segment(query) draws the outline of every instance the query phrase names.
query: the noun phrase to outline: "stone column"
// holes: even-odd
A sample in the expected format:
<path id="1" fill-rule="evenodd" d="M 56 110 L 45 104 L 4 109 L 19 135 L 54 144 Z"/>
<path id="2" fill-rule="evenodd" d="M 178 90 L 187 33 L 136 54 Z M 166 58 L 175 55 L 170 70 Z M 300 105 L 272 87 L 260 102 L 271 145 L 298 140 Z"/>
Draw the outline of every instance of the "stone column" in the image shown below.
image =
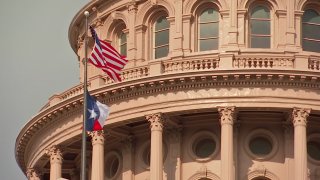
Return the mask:
<path id="1" fill-rule="evenodd" d="M 27 175 L 28 180 L 40 180 L 40 176 L 38 172 L 33 168 L 28 168 L 26 173 Z"/>
<path id="2" fill-rule="evenodd" d="M 46 154 L 50 157 L 50 180 L 55 180 L 62 177 L 62 154 L 60 149 L 55 145 L 46 150 Z"/>
<path id="3" fill-rule="evenodd" d="M 293 108 L 292 116 L 293 120 L 294 130 L 294 174 L 295 180 L 308 180 L 307 159 L 307 144 L 306 133 L 307 117 L 308 117 L 311 110 L 312 109 Z"/>
<path id="4" fill-rule="evenodd" d="M 104 139 L 104 134 L 103 130 L 99 131 L 95 131 L 89 132 L 90 137 L 91 135 L 92 141 L 92 157 L 91 176 L 91 180 L 104 180 L 105 176 L 104 175 L 104 143 L 105 137 Z"/>
<path id="5" fill-rule="evenodd" d="M 127 180 L 133 180 L 134 178 L 134 162 L 135 164 L 134 157 L 134 142 L 133 137 L 129 136 L 131 137 L 126 138 L 122 143 L 123 143 L 122 153 L 123 161 L 123 168 L 122 179 Z"/>
<path id="6" fill-rule="evenodd" d="M 161 113 L 155 113 L 157 114 L 147 115 L 146 118 L 150 123 L 151 135 L 151 143 L 150 164 L 150 179 L 155 180 L 162 180 L 163 178 L 163 151 L 162 153 L 163 146 L 162 142 L 163 124 L 163 114 Z"/>
<path id="7" fill-rule="evenodd" d="M 235 107 L 218 107 L 218 111 L 220 115 L 221 131 L 221 179 L 224 180 L 234 180 L 235 178 L 234 168 L 233 151 L 233 131 L 234 115 Z"/>

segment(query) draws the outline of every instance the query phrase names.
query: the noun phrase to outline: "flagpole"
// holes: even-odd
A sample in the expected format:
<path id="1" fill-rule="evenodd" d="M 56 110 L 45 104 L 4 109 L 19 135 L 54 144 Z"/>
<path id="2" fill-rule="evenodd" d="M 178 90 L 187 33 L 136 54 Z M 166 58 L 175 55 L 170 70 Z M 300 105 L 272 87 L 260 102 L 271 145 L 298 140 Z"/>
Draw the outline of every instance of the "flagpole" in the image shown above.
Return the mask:
<path id="1" fill-rule="evenodd" d="M 88 20 L 89 12 L 87 11 L 84 12 L 85 18 L 85 32 L 84 43 L 85 49 L 84 47 L 85 54 L 84 63 L 83 61 L 84 67 L 84 90 L 83 94 L 84 98 L 83 120 L 82 138 L 82 142 L 81 161 L 81 180 L 86 180 L 86 126 L 87 108 L 87 67 L 87 47 L 88 29 Z"/>

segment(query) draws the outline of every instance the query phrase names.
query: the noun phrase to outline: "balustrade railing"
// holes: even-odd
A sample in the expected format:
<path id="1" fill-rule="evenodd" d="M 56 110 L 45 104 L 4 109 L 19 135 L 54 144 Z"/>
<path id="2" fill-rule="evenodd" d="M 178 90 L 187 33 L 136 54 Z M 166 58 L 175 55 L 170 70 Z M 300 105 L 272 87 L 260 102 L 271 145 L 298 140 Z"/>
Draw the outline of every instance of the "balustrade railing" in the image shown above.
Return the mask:
<path id="1" fill-rule="evenodd" d="M 251 69 L 258 68 L 264 68 L 268 69 L 281 68 L 293 68 L 294 66 L 294 58 L 292 57 L 247 57 L 243 56 L 245 57 L 235 57 L 233 61 L 233 67 L 238 68 L 253 68 Z"/>
<path id="2" fill-rule="evenodd" d="M 183 59 L 176 60 L 164 60 L 160 62 L 158 67 L 161 68 L 160 73 L 163 74 L 168 74 L 189 72 L 206 71 L 214 70 L 219 69 L 224 69 L 227 67 L 222 67 L 225 63 L 220 63 L 220 59 L 218 55 L 214 55 L 210 57 L 207 56 L 203 57 L 187 57 Z M 294 56 L 290 56 L 277 57 L 271 56 L 269 57 L 265 55 L 261 56 L 243 55 L 235 55 L 234 57 L 230 56 L 230 63 L 232 63 L 232 66 L 228 66 L 235 69 L 295 69 L 297 65 L 295 61 L 296 60 Z M 123 70 L 121 77 L 123 82 L 150 76 L 150 65 L 144 65 L 146 66 L 141 66 Z M 80 84 L 64 92 L 59 95 L 55 95 L 42 109 L 45 109 L 51 106 L 51 100 L 54 104 L 57 102 L 63 101 L 67 99 L 78 95 L 83 93 L 83 84 Z M 307 64 L 303 65 L 311 71 L 320 71 L 320 57 L 313 56 L 311 57 L 306 57 L 304 61 L 299 60 L 299 63 L 309 63 Z M 106 75 L 99 77 L 102 82 L 94 81 L 100 85 L 105 85 L 114 84 L 113 80 Z M 91 82 L 91 81 L 87 83 L 91 86 Z"/>
<path id="3" fill-rule="evenodd" d="M 164 72 L 164 73 L 183 72 L 196 71 L 207 70 L 211 70 L 215 69 L 219 67 L 219 61 L 218 56 L 217 58 L 203 59 L 191 59 L 175 60 L 167 61 L 163 62 Z"/>
<path id="4" fill-rule="evenodd" d="M 311 58 L 309 58 L 308 64 L 308 68 L 311 70 L 317 70 L 315 71 L 320 70 L 320 57 L 315 58 L 313 57 Z"/>

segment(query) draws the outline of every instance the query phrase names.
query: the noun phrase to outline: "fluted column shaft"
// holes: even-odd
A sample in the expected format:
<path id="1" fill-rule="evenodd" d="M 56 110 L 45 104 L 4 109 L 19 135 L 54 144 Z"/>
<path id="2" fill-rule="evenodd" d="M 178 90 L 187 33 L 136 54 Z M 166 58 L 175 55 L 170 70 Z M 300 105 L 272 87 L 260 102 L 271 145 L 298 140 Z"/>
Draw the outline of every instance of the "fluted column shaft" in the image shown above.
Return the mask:
<path id="1" fill-rule="evenodd" d="M 150 122 L 151 136 L 151 144 L 150 163 L 150 179 L 155 180 L 162 180 L 163 178 L 163 151 L 162 153 L 163 146 L 162 142 L 163 122 L 163 115 L 160 113 L 156 113 L 158 114 L 154 114 L 146 116 L 146 119 Z"/>
<path id="2" fill-rule="evenodd" d="M 26 172 L 28 180 L 40 180 L 39 173 L 33 168 L 28 168 L 27 172 Z"/>
<path id="3" fill-rule="evenodd" d="M 233 131 L 234 113 L 235 107 L 219 107 L 218 110 L 220 115 L 221 133 L 221 179 L 224 180 L 234 180 L 235 174 L 234 176 L 233 159 Z"/>
<path id="4" fill-rule="evenodd" d="M 307 144 L 306 133 L 307 117 L 308 117 L 311 110 L 309 109 L 294 108 L 292 113 L 294 129 L 294 168 L 295 180 L 308 180 L 307 159 Z"/>
<path id="5" fill-rule="evenodd" d="M 92 139 L 92 157 L 91 176 L 91 180 L 104 180 L 104 139 L 105 141 L 103 130 L 99 131 L 93 131 L 89 133 Z"/>
<path id="6" fill-rule="evenodd" d="M 50 158 L 50 180 L 55 180 L 62 177 L 62 154 L 60 149 L 56 146 L 52 146 L 51 148 L 47 149 L 46 153 Z"/>

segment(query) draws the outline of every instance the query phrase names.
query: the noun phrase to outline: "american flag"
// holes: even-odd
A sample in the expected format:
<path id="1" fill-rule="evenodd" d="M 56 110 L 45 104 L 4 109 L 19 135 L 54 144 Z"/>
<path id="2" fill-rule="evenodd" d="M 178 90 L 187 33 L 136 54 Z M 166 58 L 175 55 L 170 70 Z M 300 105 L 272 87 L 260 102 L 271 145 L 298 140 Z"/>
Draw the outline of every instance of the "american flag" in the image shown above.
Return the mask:
<path id="1" fill-rule="evenodd" d="M 125 56 L 123 56 L 116 51 L 108 42 L 103 41 L 99 39 L 94 29 L 90 26 L 90 30 L 93 38 L 95 42 L 92 52 L 89 58 L 89 62 L 98 68 L 107 73 L 108 76 L 116 82 L 122 81 L 121 80 L 120 75 L 121 71 L 124 67 L 128 61 L 127 61 Z"/>

